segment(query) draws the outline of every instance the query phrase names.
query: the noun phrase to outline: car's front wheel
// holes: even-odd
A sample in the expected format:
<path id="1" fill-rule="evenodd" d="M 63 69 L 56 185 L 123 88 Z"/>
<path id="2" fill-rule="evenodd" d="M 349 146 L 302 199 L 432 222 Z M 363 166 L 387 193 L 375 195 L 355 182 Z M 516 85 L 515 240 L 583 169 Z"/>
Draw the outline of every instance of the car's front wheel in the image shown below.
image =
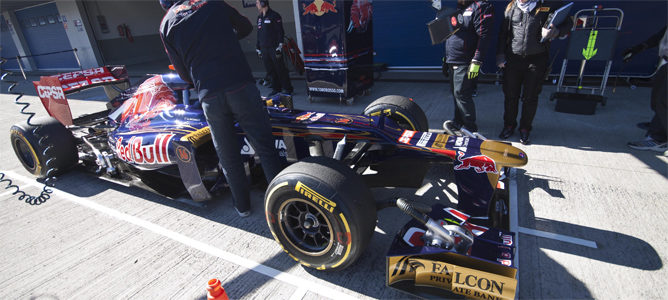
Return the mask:
<path id="1" fill-rule="evenodd" d="M 309 157 L 286 168 L 273 179 L 268 188 L 265 198 L 265 209 L 268 225 L 275 239 L 291 257 L 305 266 L 322 270 L 338 270 L 350 266 L 364 251 L 373 233 L 376 222 L 376 212 L 372 194 L 359 176 L 339 161 L 325 157 Z"/>

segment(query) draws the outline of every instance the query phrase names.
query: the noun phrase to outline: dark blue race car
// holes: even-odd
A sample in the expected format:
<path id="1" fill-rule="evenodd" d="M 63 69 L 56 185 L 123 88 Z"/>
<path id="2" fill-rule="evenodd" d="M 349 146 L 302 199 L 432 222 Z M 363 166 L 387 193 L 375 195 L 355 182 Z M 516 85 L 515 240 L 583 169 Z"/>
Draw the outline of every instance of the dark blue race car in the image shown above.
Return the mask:
<path id="1" fill-rule="evenodd" d="M 381 203 L 374 200 L 370 187 L 419 187 L 428 169 L 435 164 L 452 165 L 458 190 L 457 210 L 482 226 L 503 227 L 508 205 L 502 194 L 507 168 L 526 165 L 527 155 L 509 144 L 464 136 L 430 132 L 425 114 L 412 99 L 401 96 L 385 96 L 373 101 L 360 115 L 294 110 L 290 96 L 277 95 L 263 100 L 272 123 L 276 149 L 291 163 L 268 184 L 264 205 L 267 222 L 274 237 L 290 256 L 305 266 L 320 269 L 342 269 L 352 264 L 364 250 L 374 231 L 377 210 L 397 203 Z M 39 177 L 49 177 L 77 166 L 85 168 L 100 176 L 126 182 L 139 182 L 169 196 L 176 197 L 185 195 L 195 202 L 209 201 L 216 191 L 226 186 L 202 109 L 197 100 L 190 97 L 190 86 L 175 75 L 156 75 L 133 87 L 128 87 L 125 69 L 116 65 L 46 77 L 35 83 L 39 95 L 50 116 L 15 125 L 11 129 L 11 142 L 17 156 L 27 170 Z M 470 250 L 483 251 L 470 245 L 475 239 L 470 225 L 459 223 L 439 226 L 416 204 L 404 201 L 399 206 L 426 227 L 440 243 L 429 241 L 428 245 L 470 256 Z M 65 95 L 102 84 L 113 97 L 105 110 L 72 118 Z M 252 148 L 239 128 L 237 139 L 250 177 L 261 168 Z M 413 244 L 409 235 L 404 246 Z M 458 224 L 461 230 L 452 229 Z"/>

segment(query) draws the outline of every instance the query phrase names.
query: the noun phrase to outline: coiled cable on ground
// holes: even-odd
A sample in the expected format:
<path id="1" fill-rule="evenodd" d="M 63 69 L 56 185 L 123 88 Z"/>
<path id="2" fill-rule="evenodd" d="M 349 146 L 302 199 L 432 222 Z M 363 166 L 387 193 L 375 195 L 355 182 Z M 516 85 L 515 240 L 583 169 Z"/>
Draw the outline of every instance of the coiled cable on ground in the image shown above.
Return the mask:
<path id="1" fill-rule="evenodd" d="M 5 173 L 0 172 L 0 183 L 8 185 L 4 189 L 14 190 L 12 195 L 18 195 L 18 199 L 32 205 L 41 205 L 49 199 L 53 190 L 49 188 L 54 186 L 56 180 L 55 173 L 57 169 L 53 167 L 57 158 L 51 157 L 46 160 L 45 165 L 47 169 L 45 176 L 43 189 L 37 197 L 26 193 L 18 185 L 14 184 L 12 180 L 6 177 Z M 19 101 L 25 95 L 14 90 L 20 82 L 10 80 L 6 77 L 13 73 L 9 71 L 3 71 L 0 81 L 2 81 L 10 84 L 8 91 L 9 94 L 16 95 L 15 104 L 22 106 L 20 113 L 28 116 L 27 121 L 28 125 L 35 126 L 32 132 L 36 137 L 42 128 L 31 123 L 31 119 L 34 117 L 35 113 L 27 111 L 31 103 Z M 55 147 L 51 144 L 47 143 L 48 134 L 39 139 L 38 145 L 44 148 L 41 154 L 48 158 Z M 7 62 L 7 59 L 0 57 L 0 67 Z"/>

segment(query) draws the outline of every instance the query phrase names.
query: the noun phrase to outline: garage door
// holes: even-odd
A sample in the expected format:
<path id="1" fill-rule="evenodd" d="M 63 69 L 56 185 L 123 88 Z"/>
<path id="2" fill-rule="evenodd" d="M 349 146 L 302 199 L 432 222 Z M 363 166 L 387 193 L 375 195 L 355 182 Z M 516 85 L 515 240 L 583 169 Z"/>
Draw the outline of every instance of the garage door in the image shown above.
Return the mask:
<path id="1" fill-rule="evenodd" d="M 8 59 L 6 63 L 0 66 L 0 69 L 7 70 L 18 70 L 18 65 L 15 58 L 18 54 L 18 52 L 14 42 L 12 38 L 10 28 L 4 17 L 0 15 L 0 57 Z"/>
<path id="2" fill-rule="evenodd" d="M 43 54 L 73 49 L 72 48 L 63 26 L 63 21 L 59 14 L 55 2 L 19 10 L 15 13 L 27 44 L 34 59 L 37 69 L 73 69 L 79 67 L 72 51 L 68 52 L 45 55 L 38 55 Z"/>

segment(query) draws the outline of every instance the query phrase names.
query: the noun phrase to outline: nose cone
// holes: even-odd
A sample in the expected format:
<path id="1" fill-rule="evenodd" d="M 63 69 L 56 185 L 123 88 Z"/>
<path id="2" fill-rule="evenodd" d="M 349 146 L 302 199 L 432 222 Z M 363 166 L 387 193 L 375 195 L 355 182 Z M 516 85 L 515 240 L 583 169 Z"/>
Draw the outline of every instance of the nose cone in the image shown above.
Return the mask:
<path id="1" fill-rule="evenodd" d="M 481 153 L 489 157 L 494 160 L 497 166 L 516 167 L 520 167 L 526 165 L 528 161 L 528 157 L 526 153 L 520 149 L 508 144 L 501 142 L 486 140 L 481 145 Z"/>

